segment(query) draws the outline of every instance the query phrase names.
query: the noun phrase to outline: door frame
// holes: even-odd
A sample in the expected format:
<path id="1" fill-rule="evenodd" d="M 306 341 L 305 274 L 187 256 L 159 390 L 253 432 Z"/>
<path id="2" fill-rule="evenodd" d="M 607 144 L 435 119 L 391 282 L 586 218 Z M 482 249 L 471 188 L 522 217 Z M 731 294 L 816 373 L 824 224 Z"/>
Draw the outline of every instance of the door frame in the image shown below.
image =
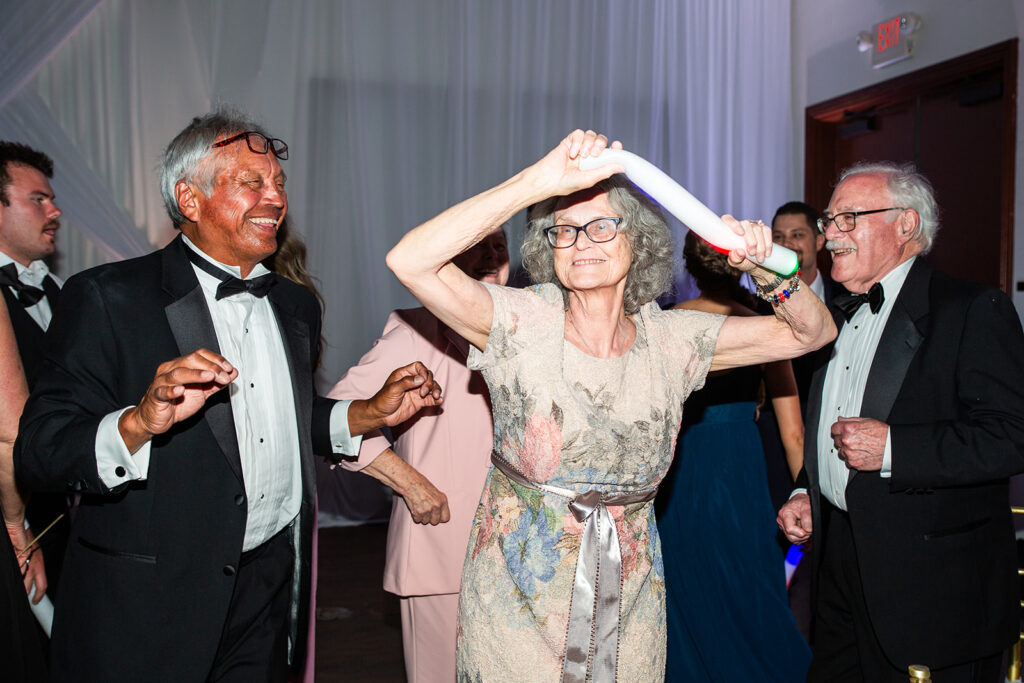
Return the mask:
<path id="1" fill-rule="evenodd" d="M 1001 67 L 1003 78 L 1003 92 L 1008 104 L 1003 121 L 1004 144 L 999 162 L 1002 200 L 1000 227 L 999 281 L 1004 292 L 1012 296 L 1014 224 L 1014 190 L 1015 184 L 1017 55 L 1018 39 L 1014 38 L 823 102 L 808 106 L 805 111 L 805 167 L 804 192 L 806 201 L 817 208 L 825 207 L 831 194 L 838 171 L 834 152 L 839 123 L 846 117 L 909 102 L 937 88 L 955 83 L 975 74 Z"/>

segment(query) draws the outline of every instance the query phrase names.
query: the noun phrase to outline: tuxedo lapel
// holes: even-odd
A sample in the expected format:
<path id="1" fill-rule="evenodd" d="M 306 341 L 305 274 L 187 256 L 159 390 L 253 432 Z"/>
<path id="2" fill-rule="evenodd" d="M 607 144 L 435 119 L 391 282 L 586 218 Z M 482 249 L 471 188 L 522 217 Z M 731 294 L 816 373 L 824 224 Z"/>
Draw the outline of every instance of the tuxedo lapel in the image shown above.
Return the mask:
<path id="1" fill-rule="evenodd" d="M 164 310 L 180 353 L 184 355 L 201 348 L 220 353 L 218 340 L 204 295 L 189 261 L 183 250 L 187 248 L 179 237 L 162 251 L 163 281 L 164 290 L 174 299 Z M 244 482 L 228 387 L 210 396 L 203 409 L 203 416 L 231 467 L 240 482 Z"/>
<path id="2" fill-rule="evenodd" d="M 286 289 L 279 284 L 270 291 L 268 298 L 275 314 L 282 337 L 288 362 L 298 426 L 300 449 L 300 465 L 302 469 L 302 483 L 304 499 L 312 499 L 315 476 L 314 460 L 305 445 L 312 443 L 311 427 L 313 407 L 312 402 L 314 392 L 312 362 L 310 355 L 312 347 L 309 324 L 290 313 L 297 308 L 297 302 L 293 302 Z"/>
<path id="3" fill-rule="evenodd" d="M 909 366 L 924 338 L 918 328 L 918 321 L 927 314 L 927 290 L 931 270 L 923 260 L 918 259 L 912 267 L 896 300 L 879 340 L 865 386 L 859 416 L 887 422 L 889 414 L 902 386 Z M 859 472 L 851 468 L 849 479 L 855 478 Z"/>
<path id="4" fill-rule="evenodd" d="M 885 327 L 880 338 L 867 380 L 861 406 L 860 416 L 886 421 L 902 385 L 910 364 L 924 338 L 920 331 L 920 322 L 928 313 L 927 291 L 932 269 L 919 258 L 912 267 L 896 300 Z"/>

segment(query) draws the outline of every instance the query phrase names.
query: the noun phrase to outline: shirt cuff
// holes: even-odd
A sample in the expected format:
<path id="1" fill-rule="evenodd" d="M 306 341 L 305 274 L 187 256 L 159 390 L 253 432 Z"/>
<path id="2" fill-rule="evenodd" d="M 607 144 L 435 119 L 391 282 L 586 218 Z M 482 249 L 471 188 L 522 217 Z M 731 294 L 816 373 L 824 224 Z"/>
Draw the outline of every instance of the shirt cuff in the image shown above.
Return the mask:
<path id="1" fill-rule="evenodd" d="M 807 494 L 808 490 L 805 488 L 797 488 L 792 491 L 790 495 L 788 500 L 799 494 Z"/>
<path id="2" fill-rule="evenodd" d="M 887 429 L 887 433 L 882 463 L 879 474 L 881 478 L 891 478 L 891 471 L 892 465 L 891 461 L 892 457 L 891 434 L 891 428 Z"/>
<path id="3" fill-rule="evenodd" d="M 331 410 L 330 423 L 330 432 L 332 452 L 339 455 L 358 456 L 363 436 L 351 436 L 348 418 L 348 411 L 352 400 L 339 400 Z"/>
<path id="4" fill-rule="evenodd" d="M 151 448 L 151 441 L 146 441 L 135 454 L 130 453 L 122 438 L 118 429 L 118 422 L 122 414 L 134 406 L 129 406 L 119 411 L 108 414 L 100 421 L 95 440 L 95 450 L 98 475 L 103 483 L 111 490 L 132 481 L 147 479 Z"/>

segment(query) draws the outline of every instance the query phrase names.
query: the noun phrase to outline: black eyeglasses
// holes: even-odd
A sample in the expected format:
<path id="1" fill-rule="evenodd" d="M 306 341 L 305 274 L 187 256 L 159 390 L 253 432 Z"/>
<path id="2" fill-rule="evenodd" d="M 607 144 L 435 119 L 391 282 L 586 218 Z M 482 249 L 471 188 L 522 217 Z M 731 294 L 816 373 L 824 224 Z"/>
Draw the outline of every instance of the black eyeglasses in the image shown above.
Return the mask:
<path id="1" fill-rule="evenodd" d="M 283 140 L 276 138 L 269 138 L 261 133 L 256 131 L 246 131 L 215 143 L 210 146 L 211 149 L 225 146 L 244 138 L 249 148 L 253 153 L 260 154 L 264 154 L 270 151 L 280 160 L 288 160 L 288 146 Z"/>
<path id="2" fill-rule="evenodd" d="M 908 209 L 904 207 L 890 207 L 888 208 L 860 211 L 842 212 L 833 216 L 823 212 L 822 218 L 817 219 L 817 226 L 822 235 L 826 232 L 829 222 L 834 223 L 838 230 L 842 232 L 850 232 L 856 228 L 856 217 L 895 210 L 903 211 Z"/>
<path id="3" fill-rule="evenodd" d="M 565 248 L 572 247 L 576 242 L 580 232 L 585 233 L 591 242 L 600 243 L 611 241 L 617 234 L 622 218 L 603 217 L 595 219 L 582 226 L 566 225 L 556 225 L 545 229 L 545 233 L 550 244 L 554 248 Z"/>

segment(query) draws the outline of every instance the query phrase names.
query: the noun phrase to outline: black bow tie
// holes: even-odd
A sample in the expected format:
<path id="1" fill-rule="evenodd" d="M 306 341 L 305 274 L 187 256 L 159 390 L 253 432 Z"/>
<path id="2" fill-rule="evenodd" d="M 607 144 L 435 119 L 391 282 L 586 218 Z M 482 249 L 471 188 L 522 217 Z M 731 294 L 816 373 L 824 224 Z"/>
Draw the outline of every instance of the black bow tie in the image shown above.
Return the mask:
<path id="1" fill-rule="evenodd" d="M 15 290 L 18 301 L 26 308 L 33 306 L 46 295 L 43 289 L 21 282 L 19 278 L 16 265 L 12 262 L 0 267 L 0 285 L 5 285 L 11 287 Z"/>
<path id="2" fill-rule="evenodd" d="M 251 279 L 243 280 L 213 265 L 190 248 L 186 247 L 186 252 L 190 261 L 197 267 L 220 280 L 221 284 L 218 286 L 215 297 L 217 301 L 246 291 L 256 297 L 264 298 L 277 281 L 275 273 L 270 273 Z"/>
<path id="3" fill-rule="evenodd" d="M 877 314 L 881 307 L 884 301 L 884 290 L 880 283 L 874 283 L 867 293 L 857 294 L 848 294 L 836 296 L 833 300 L 833 303 L 842 313 L 847 321 L 851 320 L 853 316 L 862 304 L 868 303 L 872 314 Z"/>

